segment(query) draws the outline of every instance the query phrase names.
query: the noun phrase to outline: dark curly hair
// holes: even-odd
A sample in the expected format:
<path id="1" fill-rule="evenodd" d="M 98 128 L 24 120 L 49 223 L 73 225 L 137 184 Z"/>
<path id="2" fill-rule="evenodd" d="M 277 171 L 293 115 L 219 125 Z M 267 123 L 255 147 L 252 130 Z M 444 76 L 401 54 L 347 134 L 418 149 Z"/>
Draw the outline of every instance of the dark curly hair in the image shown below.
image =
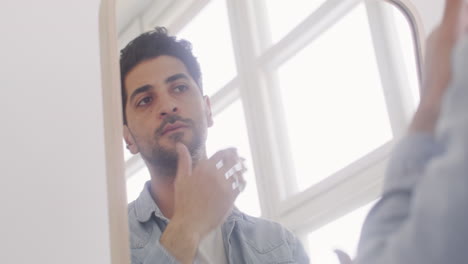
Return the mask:
<path id="1" fill-rule="evenodd" d="M 120 59 L 121 89 L 122 96 L 123 116 L 124 124 L 127 124 L 126 115 L 126 109 L 127 95 L 124 82 L 127 75 L 135 66 L 144 61 L 155 58 L 162 55 L 166 55 L 174 57 L 182 61 L 187 68 L 189 73 L 198 85 L 203 95 L 201 70 L 197 59 L 192 53 L 192 46 L 190 42 L 182 39 L 178 39 L 174 36 L 169 36 L 166 27 L 157 27 L 153 30 L 142 34 L 130 42 L 125 48 L 121 50 Z"/>

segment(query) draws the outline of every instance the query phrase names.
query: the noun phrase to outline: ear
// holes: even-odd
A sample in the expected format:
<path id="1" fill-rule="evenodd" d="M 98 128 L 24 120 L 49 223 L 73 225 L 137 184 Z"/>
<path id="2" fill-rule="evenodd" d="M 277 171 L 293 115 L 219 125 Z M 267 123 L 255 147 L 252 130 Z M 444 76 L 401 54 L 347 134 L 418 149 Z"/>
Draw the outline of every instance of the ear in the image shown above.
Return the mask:
<path id="1" fill-rule="evenodd" d="M 209 97 L 205 95 L 204 97 L 205 105 L 205 117 L 206 115 L 208 127 L 211 127 L 213 124 L 213 120 L 212 116 L 211 105 Z"/>
<path id="2" fill-rule="evenodd" d="M 127 125 L 124 125 L 123 128 L 123 133 L 124 139 L 127 145 L 127 149 L 133 154 L 135 154 L 139 153 L 138 147 L 135 143 L 135 141 Z"/>

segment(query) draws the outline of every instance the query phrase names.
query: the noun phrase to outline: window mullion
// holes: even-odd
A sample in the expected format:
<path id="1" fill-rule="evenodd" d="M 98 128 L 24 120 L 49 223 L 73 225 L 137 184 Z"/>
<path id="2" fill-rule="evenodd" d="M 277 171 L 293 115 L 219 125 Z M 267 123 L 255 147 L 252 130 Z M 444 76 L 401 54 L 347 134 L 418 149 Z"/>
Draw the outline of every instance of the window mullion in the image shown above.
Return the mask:
<path id="1" fill-rule="evenodd" d="M 214 94 L 215 95 L 210 96 L 210 100 L 212 115 L 215 116 L 219 113 L 224 109 L 234 102 L 240 97 L 239 90 L 239 79 L 240 78 L 236 77 L 233 79 L 222 88 Z"/>
<path id="2" fill-rule="evenodd" d="M 260 70 L 256 64 L 256 56 L 259 52 L 259 48 L 262 46 L 255 34 L 255 30 L 256 26 L 254 20 L 253 10 L 251 1 L 245 0 L 227 1 L 228 12 L 231 26 L 232 38 L 240 84 L 239 88 L 240 94 L 244 109 L 246 125 L 248 132 L 257 184 L 259 199 L 263 217 L 272 218 L 276 215 L 277 205 L 280 200 L 278 195 L 281 191 L 277 179 L 281 171 L 281 163 L 278 157 L 278 152 L 275 148 L 275 136 L 270 124 L 265 100 L 266 98 L 264 91 L 265 83 Z"/>
<path id="3" fill-rule="evenodd" d="M 265 65 L 269 68 L 276 68 L 287 60 L 293 55 L 305 47 L 321 34 L 329 28 L 351 10 L 357 6 L 363 0 L 330 0 L 325 2 L 322 6 L 315 11 L 282 39 L 263 53 L 259 59 L 260 65 Z"/>
<path id="4" fill-rule="evenodd" d="M 304 203 L 300 203 L 293 207 L 290 205 L 287 212 L 282 208 L 283 213 L 273 220 L 280 222 L 290 229 L 299 234 L 310 232 L 327 223 L 379 197 L 383 186 L 383 173 L 388 163 L 388 158 L 383 158 L 359 173 L 355 174 L 340 182 L 330 189 L 324 190 L 319 194 L 311 198 L 307 199 Z M 296 197 L 300 200 L 302 198 Z"/>

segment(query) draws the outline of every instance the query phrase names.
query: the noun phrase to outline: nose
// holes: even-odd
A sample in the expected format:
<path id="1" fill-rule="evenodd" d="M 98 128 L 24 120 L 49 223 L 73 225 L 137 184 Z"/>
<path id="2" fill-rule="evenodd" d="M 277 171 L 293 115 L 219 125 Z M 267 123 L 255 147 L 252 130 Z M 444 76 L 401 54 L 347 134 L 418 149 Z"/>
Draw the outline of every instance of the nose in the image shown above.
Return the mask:
<path id="1" fill-rule="evenodd" d="M 159 116 L 161 117 L 159 118 L 164 118 L 168 115 L 170 115 L 178 112 L 178 108 L 176 104 L 171 100 L 167 100 L 167 101 L 163 103 L 163 105 L 160 110 Z"/>

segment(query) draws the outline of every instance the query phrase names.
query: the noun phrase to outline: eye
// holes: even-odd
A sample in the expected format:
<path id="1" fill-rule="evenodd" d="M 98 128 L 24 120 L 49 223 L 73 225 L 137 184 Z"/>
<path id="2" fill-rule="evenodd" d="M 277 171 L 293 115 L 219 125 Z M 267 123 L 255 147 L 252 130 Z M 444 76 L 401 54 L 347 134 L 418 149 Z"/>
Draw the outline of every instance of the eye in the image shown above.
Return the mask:
<path id="1" fill-rule="evenodd" d="M 185 85 L 178 85 L 174 87 L 173 90 L 174 92 L 179 93 L 186 91 L 189 88 Z"/>
<path id="2" fill-rule="evenodd" d="M 140 100 L 137 104 L 137 106 L 143 106 L 149 103 L 153 100 L 152 97 L 144 97 L 144 98 Z"/>

